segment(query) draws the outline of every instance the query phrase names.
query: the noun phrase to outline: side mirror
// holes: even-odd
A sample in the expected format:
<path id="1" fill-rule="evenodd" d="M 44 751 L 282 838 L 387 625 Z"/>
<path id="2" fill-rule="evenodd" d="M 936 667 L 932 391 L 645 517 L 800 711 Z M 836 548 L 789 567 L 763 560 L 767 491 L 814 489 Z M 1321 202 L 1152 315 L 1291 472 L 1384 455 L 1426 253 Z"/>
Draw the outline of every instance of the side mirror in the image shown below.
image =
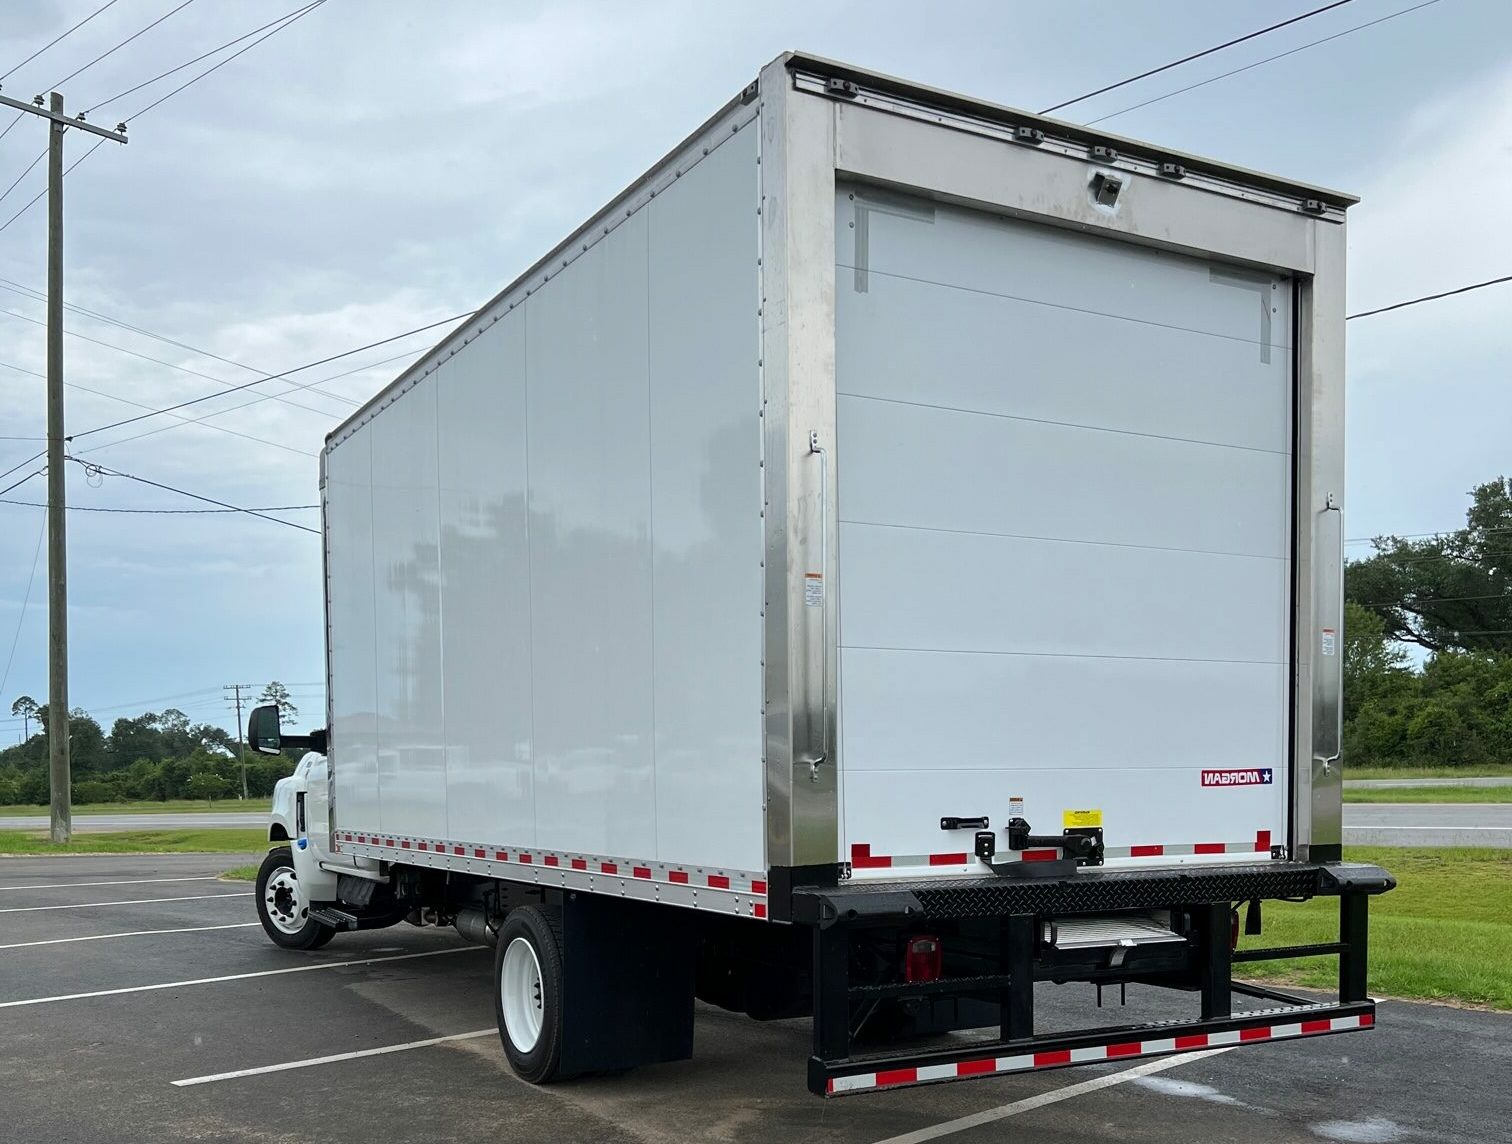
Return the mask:
<path id="1" fill-rule="evenodd" d="M 247 741 L 252 748 L 261 753 L 276 755 L 280 753 L 282 744 L 279 708 L 275 703 L 255 708 L 250 713 L 247 726 Z"/>

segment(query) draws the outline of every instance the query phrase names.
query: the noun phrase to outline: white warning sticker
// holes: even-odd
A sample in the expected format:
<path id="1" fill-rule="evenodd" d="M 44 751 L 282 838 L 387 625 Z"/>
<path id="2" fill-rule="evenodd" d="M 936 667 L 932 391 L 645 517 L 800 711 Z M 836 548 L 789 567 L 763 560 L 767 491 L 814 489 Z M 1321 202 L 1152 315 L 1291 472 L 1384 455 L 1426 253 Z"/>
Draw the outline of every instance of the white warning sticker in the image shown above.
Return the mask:
<path id="1" fill-rule="evenodd" d="M 1320 651 L 1323 656 L 1332 656 L 1336 654 L 1337 638 L 1336 628 L 1323 628 L 1321 632 L 1320 645 Z"/>
<path id="2" fill-rule="evenodd" d="M 806 573 L 804 579 L 804 602 L 806 606 L 811 607 L 822 606 L 824 601 L 824 583 L 822 573 Z"/>
<path id="3" fill-rule="evenodd" d="M 1025 818 L 1025 800 L 1020 796 L 1011 796 L 1009 803 L 1009 818 Z"/>

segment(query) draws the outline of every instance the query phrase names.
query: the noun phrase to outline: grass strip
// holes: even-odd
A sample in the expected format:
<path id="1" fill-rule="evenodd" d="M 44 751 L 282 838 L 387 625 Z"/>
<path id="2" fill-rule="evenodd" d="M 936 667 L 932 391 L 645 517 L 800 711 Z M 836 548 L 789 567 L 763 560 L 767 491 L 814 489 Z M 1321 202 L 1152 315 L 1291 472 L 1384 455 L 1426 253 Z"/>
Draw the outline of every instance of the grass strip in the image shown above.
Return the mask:
<path id="1" fill-rule="evenodd" d="M 1490 787 L 1427 787 L 1405 788 L 1351 788 L 1346 786 L 1343 797 L 1346 803 L 1458 804 L 1498 804 L 1512 802 L 1512 786 Z"/>
<path id="2" fill-rule="evenodd" d="M 199 829 L 122 831 L 76 834 L 66 845 L 51 842 L 46 832 L 0 830 L 0 855 L 170 853 L 241 853 L 265 850 L 268 846 L 266 830 L 261 829 L 203 828 Z"/>
<path id="3" fill-rule="evenodd" d="M 1512 866 L 1512 851 L 1483 848 L 1387 848 L 1351 847 L 1346 858 L 1379 864 L 1398 877 L 1398 888 L 1370 902 L 1369 986 L 1372 991 L 1393 997 L 1460 1003 L 1512 1011 Z M 1265 902 L 1263 937 L 1241 939 L 1241 949 L 1336 941 L 1338 937 L 1338 900 L 1321 897 L 1305 903 Z M 1337 987 L 1337 959 L 1330 957 L 1246 964 L 1236 968 L 1247 978 L 1280 981 L 1328 989 Z"/>
<path id="4" fill-rule="evenodd" d="M 1344 780 L 1367 779 L 1399 779 L 1440 778 L 1447 779 L 1473 777 L 1512 777 L 1512 763 L 1504 764 L 1485 764 L 1469 766 L 1425 767 L 1373 767 L 1344 765 Z"/>
<path id="5" fill-rule="evenodd" d="M 73 805 L 72 811 L 75 816 L 106 814 L 213 813 L 268 813 L 271 809 L 271 799 L 252 799 L 244 800 L 226 799 L 211 803 L 201 800 L 176 799 L 162 801 L 150 800 L 113 803 L 94 803 Z M 0 816 L 45 816 L 49 812 L 47 804 L 0 804 Z"/>

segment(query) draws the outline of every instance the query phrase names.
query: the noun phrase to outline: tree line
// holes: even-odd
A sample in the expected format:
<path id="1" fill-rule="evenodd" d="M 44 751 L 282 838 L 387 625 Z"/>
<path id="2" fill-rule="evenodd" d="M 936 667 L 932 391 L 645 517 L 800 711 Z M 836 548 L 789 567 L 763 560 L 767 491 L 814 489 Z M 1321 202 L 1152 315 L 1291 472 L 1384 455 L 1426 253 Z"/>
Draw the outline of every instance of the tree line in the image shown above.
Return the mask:
<path id="1" fill-rule="evenodd" d="M 232 734 L 210 723 L 193 723 L 181 710 L 169 709 L 116 719 L 108 732 L 86 711 L 74 708 L 68 717 L 73 804 L 201 798 L 209 802 L 242 794 L 242 771 L 239 744 Z M 0 751 L 0 804 L 47 804 L 50 798 L 48 708 L 25 695 L 12 702 L 12 714 L 25 720 L 23 742 Z M 292 773 L 297 754 L 271 756 L 249 752 L 246 757 L 246 794 L 252 798 L 269 798 L 277 780 Z M 281 684 L 270 683 L 259 701 L 279 703 L 284 720 L 291 723 L 299 715 Z"/>
<path id="2" fill-rule="evenodd" d="M 1474 488 L 1465 528 L 1423 538 L 1384 536 L 1372 541 L 1373 554 L 1346 565 L 1346 612 L 1344 622 L 1344 766 L 1454 766 L 1512 762 L 1512 480 L 1502 477 Z"/>

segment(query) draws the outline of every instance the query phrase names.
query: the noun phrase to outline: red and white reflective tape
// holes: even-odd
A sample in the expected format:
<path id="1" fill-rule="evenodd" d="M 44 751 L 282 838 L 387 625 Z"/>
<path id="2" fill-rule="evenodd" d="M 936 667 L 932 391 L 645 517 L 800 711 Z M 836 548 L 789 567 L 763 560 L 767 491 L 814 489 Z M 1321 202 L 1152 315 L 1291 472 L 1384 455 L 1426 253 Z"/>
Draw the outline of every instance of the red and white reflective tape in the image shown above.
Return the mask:
<path id="1" fill-rule="evenodd" d="M 829 1096 L 982 1076 L 1015 1073 L 1087 1063 L 1102 1063 L 1140 1057 L 1366 1029 L 1373 1025 L 1373 1015 L 1369 1013 L 1247 1028 L 1046 1051 L 1003 1057 L 991 1057 L 934 1065 L 890 1069 L 831 1078 L 826 1082 Z"/>
<path id="2" fill-rule="evenodd" d="M 1272 848 L 1271 831 L 1261 830 L 1256 832 L 1253 840 L 1241 842 L 1218 842 L 1187 844 L 1160 844 L 1125 847 L 1106 847 L 1104 853 L 1106 858 L 1132 858 L 1220 854 L 1262 854 L 1269 856 Z"/>
<path id="3" fill-rule="evenodd" d="M 335 848 L 342 853 L 502 877 L 540 884 L 555 884 L 592 891 L 607 892 L 695 908 L 709 908 L 761 919 L 767 918 L 767 876 L 763 873 L 708 868 L 652 861 L 469 842 L 424 838 L 346 829 L 334 833 Z"/>
<path id="4" fill-rule="evenodd" d="M 1271 855 L 1271 831 L 1261 830 L 1250 840 L 1242 842 L 1212 842 L 1181 844 L 1155 844 L 1104 848 L 1106 859 L 1214 855 L 1218 854 Z M 852 843 L 850 862 L 853 871 L 881 869 L 932 867 L 979 868 L 979 860 L 972 853 L 956 852 L 904 855 L 872 854 L 870 843 Z M 998 862 L 1025 861 L 1053 861 L 1062 857 L 1059 849 L 1048 848 L 1019 851 L 1001 851 L 994 857 Z"/>

